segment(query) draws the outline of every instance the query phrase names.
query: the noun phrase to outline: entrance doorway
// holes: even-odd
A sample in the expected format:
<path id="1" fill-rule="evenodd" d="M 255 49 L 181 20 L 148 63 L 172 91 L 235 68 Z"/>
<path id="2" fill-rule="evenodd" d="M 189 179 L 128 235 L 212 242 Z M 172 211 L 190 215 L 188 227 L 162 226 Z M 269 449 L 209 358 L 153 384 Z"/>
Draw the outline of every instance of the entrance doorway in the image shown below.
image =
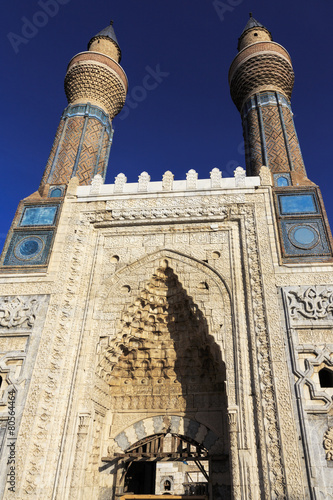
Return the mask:
<path id="1" fill-rule="evenodd" d="M 147 437 L 129 448 L 122 454 L 114 454 L 123 465 L 118 475 L 118 485 L 125 498 L 154 498 L 162 496 L 166 498 L 185 498 L 189 495 L 193 498 L 207 498 L 209 477 L 209 462 L 208 451 L 200 444 L 184 436 L 168 433 Z M 115 458 L 111 460 L 114 464 Z"/>
<path id="2" fill-rule="evenodd" d="M 131 463 L 127 471 L 125 482 L 125 491 L 130 494 L 155 494 L 156 470 L 156 462 L 138 462 L 136 461 Z"/>

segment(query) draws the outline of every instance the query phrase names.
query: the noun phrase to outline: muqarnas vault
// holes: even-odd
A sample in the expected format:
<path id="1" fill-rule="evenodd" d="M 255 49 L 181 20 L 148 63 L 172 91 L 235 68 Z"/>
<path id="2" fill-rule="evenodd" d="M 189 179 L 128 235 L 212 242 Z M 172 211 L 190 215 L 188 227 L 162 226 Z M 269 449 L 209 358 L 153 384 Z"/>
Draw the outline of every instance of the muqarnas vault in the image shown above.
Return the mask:
<path id="1" fill-rule="evenodd" d="M 167 171 L 160 182 L 151 182 L 148 172 L 141 172 L 137 183 L 128 183 L 124 173 L 117 174 L 113 185 L 104 184 L 113 133 L 112 120 L 124 106 L 128 80 L 120 64 L 121 53 L 112 24 L 91 39 L 86 50 L 70 60 L 64 83 L 69 106 L 63 112 L 39 189 L 20 203 L 2 253 L 0 312 L 0 389 L 1 497 L 42 500 L 159 498 L 236 499 L 333 499 L 333 282 L 332 239 L 319 188 L 308 179 L 295 129 L 290 101 L 294 78 L 290 56 L 264 26 L 251 17 L 239 39 L 238 53 L 230 67 L 229 78 L 232 98 L 241 115 L 246 151 L 246 170 L 238 166 L 233 178 L 226 178 L 214 167 L 208 179 L 199 179 L 195 170 L 189 170 L 185 180 L 174 180 L 173 172 Z"/>

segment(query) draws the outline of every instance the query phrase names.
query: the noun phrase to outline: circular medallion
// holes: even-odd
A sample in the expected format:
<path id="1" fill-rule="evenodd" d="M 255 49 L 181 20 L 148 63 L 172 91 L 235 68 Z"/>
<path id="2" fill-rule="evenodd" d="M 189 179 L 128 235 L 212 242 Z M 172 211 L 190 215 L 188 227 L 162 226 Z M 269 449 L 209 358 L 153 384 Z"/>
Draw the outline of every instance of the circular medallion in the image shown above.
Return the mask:
<path id="1" fill-rule="evenodd" d="M 37 257 L 42 251 L 44 247 L 44 243 L 42 239 L 36 236 L 29 236 L 24 238 L 18 242 L 14 249 L 14 254 L 18 259 L 23 260 L 30 260 Z"/>
<path id="2" fill-rule="evenodd" d="M 289 232 L 289 238 L 294 246 L 303 249 L 310 249 L 317 245 L 320 238 L 319 233 L 312 226 L 306 225 L 296 225 L 298 226 L 293 226 Z"/>

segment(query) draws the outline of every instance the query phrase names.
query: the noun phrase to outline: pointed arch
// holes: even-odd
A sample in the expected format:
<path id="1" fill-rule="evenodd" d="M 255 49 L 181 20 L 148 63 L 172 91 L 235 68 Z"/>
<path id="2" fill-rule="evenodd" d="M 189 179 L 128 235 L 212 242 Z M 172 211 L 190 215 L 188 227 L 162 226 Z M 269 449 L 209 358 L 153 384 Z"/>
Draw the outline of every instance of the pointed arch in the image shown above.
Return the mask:
<path id="1" fill-rule="evenodd" d="M 108 406 L 106 421 L 111 423 L 103 447 L 108 450 L 103 456 L 112 461 L 123 455 L 134 453 L 131 447 L 138 445 L 140 450 L 142 441 L 160 440 L 167 442 L 170 438 L 182 442 L 196 443 L 207 455 L 225 457 L 223 468 L 228 471 L 229 440 L 228 433 L 226 380 L 228 368 L 230 388 L 235 386 L 232 299 L 227 280 L 207 263 L 171 249 L 158 250 L 116 270 L 114 274 L 106 280 L 98 291 L 96 308 L 99 318 L 93 330 L 103 332 L 99 347 L 93 396 L 101 394 Z M 134 423 L 144 409 L 149 416 Z M 116 476 L 115 481 L 119 486 L 125 478 Z M 159 301 L 162 296 L 167 299 Z"/>
<path id="2" fill-rule="evenodd" d="M 178 415 L 149 417 L 138 421 L 128 427 L 118 434 L 114 439 L 114 452 L 124 452 L 143 439 L 158 434 L 171 434 L 180 435 L 201 445 L 210 453 L 214 453 L 214 448 L 218 445 L 219 437 L 214 431 L 196 420 Z"/>
<path id="3" fill-rule="evenodd" d="M 112 342 L 103 352 L 96 373 L 109 385 L 112 396 L 112 407 L 116 412 L 128 408 L 142 409 L 146 407 L 151 409 L 178 408 L 183 410 L 204 405 L 221 409 L 225 407 L 224 383 L 225 379 L 225 367 L 221 357 L 221 351 L 210 334 L 205 316 L 184 288 L 166 259 L 161 259 L 150 279 L 122 312 L 118 319 L 118 329 Z"/>
<path id="4" fill-rule="evenodd" d="M 117 270 L 114 275 L 105 280 L 98 293 L 98 297 L 100 316 L 99 322 L 101 326 L 95 329 L 104 329 L 103 324 L 111 314 L 115 318 L 119 318 L 124 309 L 131 304 L 140 291 L 150 279 L 158 266 L 160 261 L 164 259 L 169 260 L 169 265 L 174 271 L 183 287 L 201 309 L 209 325 L 209 333 L 217 340 L 225 337 L 225 345 L 229 352 L 228 358 L 232 361 L 233 345 L 233 332 L 234 328 L 232 295 L 229 284 L 225 278 L 208 264 L 193 257 L 171 249 L 162 249 L 151 253 Z M 115 320 L 108 330 L 107 335 L 115 338 L 118 326 Z M 202 287 L 203 282 L 208 283 L 209 287 Z"/>
<path id="5" fill-rule="evenodd" d="M 162 409 L 169 407 L 183 411 L 196 407 L 226 408 L 225 383 L 228 374 L 228 382 L 234 387 L 233 322 L 231 295 L 226 280 L 206 263 L 176 251 L 168 249 L 163 249 L 152 253 L 120 269 L 105 282 L 100 294 L 100 328 L 107 332 L 110 340 L 100 346 L 96 369 L 96 386 L 103 391 L 110 402 L 109 409 L 124 410 L 146 408 Z M 178 302 L 179 307 L 186 302 L 193 305 L 185 307 L 185 315 L 192 308 L 197 323 L 188 322 L 188 328 L 198 332 L 197 338 L 203 338 L 194 361 L 189 349 L 194 350 L 192 346 L 184 345 L 176 350 L 182 359 L 175 367 L 165 362 L 169 355 L 152 358 L 142 335 L 131 335 L 138 328 L 161 330 L 156 313 L 149 326 L 150 317 L 142 317 L 135 301 L 141 301 L 141 292 L 149 293 L 146 288 L 154 285 L 152 281 L 162 261 L 167 261 L 172 275 L 179 283 L 179 293 L 183 293 L 183 300 Z M 212 372 L 210 380 L 208 370 L 200 383 L 200 374 L 204 372 L 202 366 L 212 367 L 217 363 L 220 368 L 216 370 L 217 378 Z M 187 388 L 191 384 L 202 387 L 202 382 L 210 389 L 205 392 L 191 388 L 190 392 L 182 391 L 182 385 Z M 152 391 L 152 378 L 159 384 L 159 393 L 156 382 Z M 171 334 L 171 340 L 177 344 L 177 338 Z M 202 282 L 208 282 L 209 286 L 202 288 Z M 113 323 L 109 324 L 109 317 L 114 317 Z M 144 328 L 140 324 L 141 318 L 145 324 Z M 188 397 L 183 394 L 198 394 Z M 179 311 L 178 319 L 183 312 Z M 193 380 L 188 379 L 193 374 Z M 127 293 L 121 294 L 122 289 Z"/>
<path id="6" fill-rule="evenodd" d="M 200 260 L 194 257 L 172 249 L 161 249 L 146 255 L 130 264 L 122 267 L 116 271 L 114 275 L 106 280 L 102 288 L 102 295 L 105 299 L 114 285 L 120 286 L 119 287 L 126 283 L 126 278 L 129 273 L 134 274 L 142 267 L 147 267 L 150 263 L 158 261 L 165 258 L 177 262 L 191 266 L 211 278 L 219 287 L 222 292 L 226 291 L 230 300 L 231 300 L 231 294 L 230 287 L 225 278 L 207 263 Z"/>

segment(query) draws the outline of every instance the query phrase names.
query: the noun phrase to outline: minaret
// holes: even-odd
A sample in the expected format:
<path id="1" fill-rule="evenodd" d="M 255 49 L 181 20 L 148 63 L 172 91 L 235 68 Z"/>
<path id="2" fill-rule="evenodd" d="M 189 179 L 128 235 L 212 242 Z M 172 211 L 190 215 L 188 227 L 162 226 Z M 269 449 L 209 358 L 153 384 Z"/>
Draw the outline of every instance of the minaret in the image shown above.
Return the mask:
<path id="1" fill-rule="evenodd" d="M 271 33 L 251 15 L 239 39 L 238 46 L 238 53 L 231 65 L 229 72 L 229 82 L 232 99 L 241 113 L 245 145 L 247 173 L 254 176 L 258 175 L 262 166 L 268 167 L 272 175 L 276 220 L 279 237 L 282 262 L 295 262 L 294 263 L 331 260 L 333 247 L 332 238 L 320 190 L 307 176 L 296 132 L 290 102 L 294 81 L 294 74 L 290 57 L 285 48 L 273 41 Z"/>
<path id="2" fill-rule="evenodd" d="M 68 66 L 65 78 L 65 90 L 69 105 L 63 112 L 60 122 L 39 190 L 41 194 L 45 194 L 45 187 L 66 185 L 72 177 L 77 176 L 80 185 L 89 185 L 93 177 L 98 174 L 105 178 L 113 134 L 112 125 L 112 120 L 121 110 L 125 102 L 127 90 L 127 77 L 119 63 L 121 59 L 121 51 L 111 22 L 110 26 L 104 29 L 91 39 L 88 45 L 88 51 L 79 53 L 73 57 Z"/>
<path id="3" fill-rule="evenodd" d="M 95 176 L 99 175 L 101 180 L 105 178 L 113 135 L 112 120 L 121 110 L 125 102 L 128 84 L 126 74 L 120 65 L 121 51 L 111 22 L 109 26 L 101 31 L 90 40 L 87 51 L 80 53 L 73 57 L 68 66 L 65 78 L 65 88 L 68 104 L 62 115 L 48 161 L 38 191 L 34 193 L 20 202 L 5 244 L 0 264 L 0 272 L 11 269 L 15 272 L 22 269 L 43 271 L 48 263 L 59 222 L 62 205 L 71 178 L 75 177 L 74 184 L 89 185 Z"/>
<path id="4" fill-rule="evenodd" d="M 238 54 L 232 62 L 229 72 L 229 81 L 232 99 L 241 113 L 245 146 L 247 171 L 249 175 L 257 175 L 262 165 L 267 165 L 273 174 L 287 173 L 286 177 L 291 185 L 309 184 L 294 124 L 290 101 L 294 80 L 294 74 L 290 55 L 282 46 L 272 40 L 272 34 L 251 15 L 239 39 L 238 46 Z M 280 183 L 286 186 L 286 182 L 282 176 Z"/>

